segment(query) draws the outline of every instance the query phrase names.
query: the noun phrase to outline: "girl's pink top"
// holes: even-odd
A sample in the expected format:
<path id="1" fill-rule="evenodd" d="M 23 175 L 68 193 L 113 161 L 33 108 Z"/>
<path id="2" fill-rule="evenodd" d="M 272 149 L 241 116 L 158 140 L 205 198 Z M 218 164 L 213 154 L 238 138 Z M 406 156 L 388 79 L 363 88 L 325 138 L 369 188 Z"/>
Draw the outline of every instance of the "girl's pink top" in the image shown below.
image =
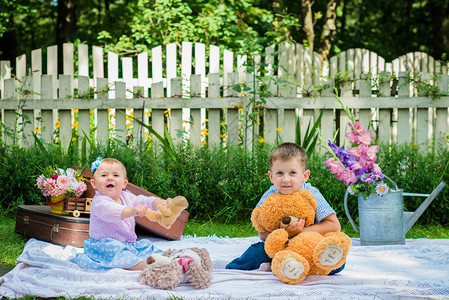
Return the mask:
<path id="1" fill-rule="evenodd" d="M 135 217 L 130 217 L 122 220 L 120 216 L 123 209 L 128 206 L 144 205 L 153 210 L 152 205 L 153 201 L 158 197 L 150 196 L 137 196 L 127 191 L 122 191 L 120 196 L 124 204 L 123 205 L 116 202 L 111 198 L 96 191 L 95 197 L 93 198 L 90 213 L 90 220 L 89 233 L 90 237 L 99 240 L 106 238 L 112 238 L 120 241 L 135 242 L 137 238 L 135 231 Z"/>

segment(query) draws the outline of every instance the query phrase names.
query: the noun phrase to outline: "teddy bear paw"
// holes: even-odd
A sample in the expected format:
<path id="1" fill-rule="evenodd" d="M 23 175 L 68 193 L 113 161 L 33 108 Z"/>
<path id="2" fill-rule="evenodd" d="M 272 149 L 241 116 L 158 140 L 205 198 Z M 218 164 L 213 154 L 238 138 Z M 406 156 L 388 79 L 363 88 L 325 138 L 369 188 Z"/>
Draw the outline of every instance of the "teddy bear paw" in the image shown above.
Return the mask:
<path id="1" fill-rule="evenodd" d="M 299 254 L 293 251 L 285 250 L 287 251 L 282 251 L 276 254 L 272 262 L 272 270 L 275 275 L 283 282 L 289 284 L 298 284 L 305 278 L 309 271 L 309 264 L 305 258 Z"/>
<path id="2" fill-rule="evenodd" d="M 341 260 L 343 256 L 343 250 L 340 246 L 333 244 L 329 244 L 331 245 L 327 245 L 327 246 L 321 254 L 320 257 L 320 263 L 325 266 L 333 266 L 339 263 Z"/>

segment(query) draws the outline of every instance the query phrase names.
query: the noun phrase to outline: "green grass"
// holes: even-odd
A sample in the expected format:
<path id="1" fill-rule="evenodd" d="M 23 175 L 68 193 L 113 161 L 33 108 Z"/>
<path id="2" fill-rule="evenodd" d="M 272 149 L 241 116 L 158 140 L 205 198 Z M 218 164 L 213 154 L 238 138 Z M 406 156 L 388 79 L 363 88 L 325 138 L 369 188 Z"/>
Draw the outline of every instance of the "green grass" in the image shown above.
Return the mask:
<path id="1" fill-rule="evenodd" d="M 189 220 L 184 231 L 183 235 L 200 236 L 209 236 L 214 235 L 224 237 L 242 237 L 257 236 L 257 232 L 251 225 L 250 221 L 238 223 L 226 224 L 211 221 Z M 21 254 L 27 239 L 21 235 L 14 232 L 15 222 L 15 217 L 0 216 L 0 267 L 6 267 L 11 268 L 16 265 L 16 258 Z M 445 228 L 440 225 L 414 225 L 406 235 L 406 238 L 413 238 L 411 239 L 424 238 L 435 239 L 440 238 L 449 239 L 449 228 Z M 352 227 L 349 223 L 342 223 L 342 231 L 346 233 L 351 237 L 359 237 Z"/>

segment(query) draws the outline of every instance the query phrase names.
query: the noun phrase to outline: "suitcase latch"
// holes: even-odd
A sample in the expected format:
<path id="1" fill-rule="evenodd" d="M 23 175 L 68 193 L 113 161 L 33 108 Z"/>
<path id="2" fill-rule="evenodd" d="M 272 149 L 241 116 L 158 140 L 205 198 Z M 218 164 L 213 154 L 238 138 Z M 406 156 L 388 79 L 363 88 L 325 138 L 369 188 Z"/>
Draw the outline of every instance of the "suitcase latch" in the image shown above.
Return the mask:
<path id="1" fill-rule="evenodd" d="M 29 224 L 29 216 L 24 216 L 23 219 L 23 223 L 25 224 Z"/>
<path id="2" fill-rule="evenodd" d="M 54 232 L 59 232 L 59 224 L 54 224 L 52 230 Z"/>

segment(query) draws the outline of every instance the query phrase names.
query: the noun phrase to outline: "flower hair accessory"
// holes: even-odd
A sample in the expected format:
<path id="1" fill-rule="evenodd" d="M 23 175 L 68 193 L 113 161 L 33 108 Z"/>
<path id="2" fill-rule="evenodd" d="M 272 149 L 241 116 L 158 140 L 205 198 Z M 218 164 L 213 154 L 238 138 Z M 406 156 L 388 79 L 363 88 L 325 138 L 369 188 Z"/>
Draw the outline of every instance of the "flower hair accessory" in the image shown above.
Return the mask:
<path id="1" fill-rule="evenodd" d="M 95 161 L 91 164 L 91 169 L 92 173 L 94 173 L 96 169 L 97 169 L 100 164 L 102 160 L 102 157 L 98 156 L 100 157 L 97 157 Z"/>

